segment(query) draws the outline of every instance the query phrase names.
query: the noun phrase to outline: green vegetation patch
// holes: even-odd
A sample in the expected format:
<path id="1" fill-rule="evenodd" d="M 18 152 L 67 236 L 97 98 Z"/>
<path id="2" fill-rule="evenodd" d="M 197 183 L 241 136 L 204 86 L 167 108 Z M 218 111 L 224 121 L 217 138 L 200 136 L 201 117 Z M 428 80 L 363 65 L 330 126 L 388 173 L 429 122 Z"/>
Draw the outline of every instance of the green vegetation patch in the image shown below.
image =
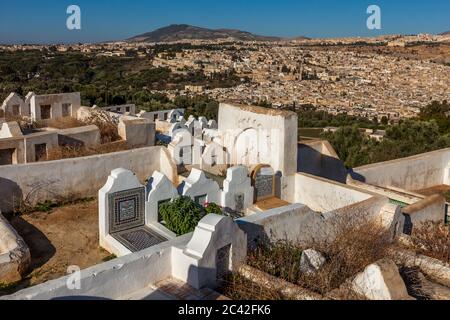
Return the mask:
<path id="1" fill-rule="evenodd" d="M 175 199 L 170 202 L 162 204 L 159 210 L 161 216 L 167 228 L 179 236 L 193 231 L 203 217 L 208 214 L 222 214 L 222 210 L 217 204 L 208 204 L 204 207 L 198 204 L 188 197 L 182 197 Z"/>

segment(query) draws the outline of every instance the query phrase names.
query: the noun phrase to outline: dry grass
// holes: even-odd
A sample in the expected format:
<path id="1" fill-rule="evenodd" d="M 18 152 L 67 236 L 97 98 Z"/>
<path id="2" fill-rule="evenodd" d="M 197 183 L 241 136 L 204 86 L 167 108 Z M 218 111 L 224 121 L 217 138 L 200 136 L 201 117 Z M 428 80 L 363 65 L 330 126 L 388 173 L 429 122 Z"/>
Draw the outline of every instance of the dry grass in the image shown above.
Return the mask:
<path id="1" fill-rule="evenodd" d="M 406 267 L 401 267 L 399 271 L 403 280 L 404 280 L 409 295 L 419 300 L 431 300 L 431 298 L 423 287 L 423 282 L 420 276 L 421 271 L 419 267 L 410 268 Z"/>
<path id="2" fill-rule="evenodd" d="M 51 119 L 45 122 L 39 121 L 35 123 L 35 128 L 40 128 L 49 127 L 57 129 L 67 129 L 81 127 L 86 125 L 87 124 L 73 117 L 62 117 L 64 118 Z"/>
<path id="3" fill-rule="evenodd" d="M 40 161 L 49 161 L 65 159 L 82 157 L 96 155 L 112 153 L 116 152 L 129 150 L 131 149 L 125 141 L 117 141 L 115 142 L 107 143 L 94 147 L 88 148 L 84 147 L 70 146 L 60 146 L 56 148 L 51 149 L 48 153 L 44 158 L 40 159 Z"/>
<path id="4" fill-rule="evenodd" d="M 103 111 L 92 111 L 90 117 L 84 120 L 85 125 L 95 125 L 99 128 L 101 136 L 101 143 L 103 144 L 117 141 L 121 139 L 118 133 L 118 125 L 116 121 L 107 113 Z"/>
<path id="5" fill-rule="evenodd" d="M 446 263 L 450 263 L 450 226 L 446 226 L 442 223 L 425 222 L 415 227 L 411 237 L 411 244 L 416 253 L 425 255 L 442 261 Z"/>
<path id="6" fill-rule="evenodd" d="M 20 115 L 15 115 L 8 113 L 5 116 L 5 121 L 8 122 L 17 122 L 22 131 L 25 132 L 32 130 L 35 128 L 34 124 L 27 118 Z"/>
<path id="7" fill-rule="evenodd" d="M 230 275 L 222 281 L 222 285 L 220 289 L 221 293 L 226 296 L 233 300 L 269 300 L 273 301 L 278 300 L 285 300 L 285 298 L 278 292 L 269 288 L 260 285 L 255 283 L 236 273 Z"/>
<path id="8" fill-rule="evenodd" d="M 363 270 L 369 265 L 387 256 L 390 247 L 389 234 L 375 223 L 368 221 L 359 224 L 351 223 L 341 226 L 341 231 L 334 240 L 323 242 L 311 241 L 311 243 L 301 245 L 287 241 L 283 241 L 263 246 L 254 251 L 249 253 L 248 262 L 250 266 L 319 294 L 324 295 L 344 284 L 347 280 Z M 301 272 L 299 268 L 301 253 L 307 248 L 312 248 L 322 253 L 326 257 L 326 262 L 319 271 L 314 274 L 310 275 Z M 344 223 L 345 219 L 339 222 Z"/>
<path id="9" fill-rule="evenodd" d="M 83 120 L 79 120 L 74 117 L 66 117 L 41 121 L 33 122 L 29 119 L 18 115 L 16 116 L 8 114 L 5 119 L 7 121 L 17 121 L 22 131 L 49 127 L 59 129 L 67 129 L 80 127 L 88 125 L 95 125 L 99 128 L 101 136 L 101 143 L 103 144 L 118 141 L 121 139 L 118 133 L 118 124 L 116 120 L 111 117 L 108 113 L 100 110 L 92 111 L 89 117 Z"/>

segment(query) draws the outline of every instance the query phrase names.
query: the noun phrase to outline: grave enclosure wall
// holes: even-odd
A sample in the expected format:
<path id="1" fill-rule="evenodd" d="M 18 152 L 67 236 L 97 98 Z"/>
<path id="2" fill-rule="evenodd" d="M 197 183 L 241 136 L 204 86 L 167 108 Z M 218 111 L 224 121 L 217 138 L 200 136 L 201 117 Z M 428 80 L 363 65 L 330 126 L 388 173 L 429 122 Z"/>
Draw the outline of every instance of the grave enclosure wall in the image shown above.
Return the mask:
<path id="1" fill-rule="evenodd" d="M 0 166 L 0 192 L 2 196 L 0 200 L 0 209 L 4 212 L 10 212 L 17 203 L 18 199 L 28 197 L 31 204 L 35 204 L 47 200 L 60 200 L 66 198 L 81 198 L 97 195 L 99 189 L 103 186 L 111 171 L 118 167 L 128 169 L 136 173 L 140 181 L 143 181 L 156 170 L 160 171 L 173 181 L 177 180 L 175 165 L 166 152 L 164 147 L 156 146 L 108 154 L 62 160 L 18 165 L 12 165 Z"/>

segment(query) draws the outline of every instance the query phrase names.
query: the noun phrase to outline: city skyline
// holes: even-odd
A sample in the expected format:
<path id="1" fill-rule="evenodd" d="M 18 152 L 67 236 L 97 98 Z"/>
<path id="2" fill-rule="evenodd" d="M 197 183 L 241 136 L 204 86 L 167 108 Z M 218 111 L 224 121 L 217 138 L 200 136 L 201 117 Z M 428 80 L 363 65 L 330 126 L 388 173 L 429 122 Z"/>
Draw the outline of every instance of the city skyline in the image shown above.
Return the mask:
<path id="1" fill-rule="evenodd" d="M 437 0 L 425 2 L 400 0 L 396 1 L 384 1 L 350 0 L 345 2 L 332 0 L 324 0 L 313 2 L 281 0 L 276 2 L 270 1 L 246 2 L 237 0 L 223 1 L 212 3 L 202 0 L 188 2 L 179 0 L 168 3 L 160 1 L 147 1 L 99 0 L 94 2 L 85 0 L 71 1 L 61 1 L 43 0 L 38 3 L 28 0 L 0 4 L 2 12 L 8 12 L 0 22 L 0 43 L 9 44 L 35 43 L 37 44 L 118 41 L 171 24 L 187 24 L 214 29 L 223 28 L 237 29 L 261 35 L 287 37 L 305 36 L 315 38 L 327 38 L 360 36 L 365 37 L 394 34 L 441 33 L 449 30 L 450 2 Z M 369 16 L 366 12 L 368 6 L 374 4 L 380 6 L 382 17 L 382 30 L 368 30 L 365 22 Z M 82 29 L 69 31 L 66 27 L 67 7 L 74 4 L 81 8 Z"/>

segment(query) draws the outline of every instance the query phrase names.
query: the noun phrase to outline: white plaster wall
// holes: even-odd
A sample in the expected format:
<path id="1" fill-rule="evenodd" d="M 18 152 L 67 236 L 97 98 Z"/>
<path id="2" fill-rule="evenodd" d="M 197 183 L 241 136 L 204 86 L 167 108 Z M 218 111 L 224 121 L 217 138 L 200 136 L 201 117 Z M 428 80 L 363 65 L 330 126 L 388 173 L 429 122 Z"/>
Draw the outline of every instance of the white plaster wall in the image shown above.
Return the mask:
<path id="1" fill-rule="evenodd" d="M 270 164 L 275 171 L 280 171 L 286 176 L 293 174 L 297 171 L 297 133 L 298 119 L 296 113 L 268 109 L 257 107 L 243 106 L 221 103 L 219 110 L 219 120 L 218 127 L 219 131 L 224 137 L 224 145 L 231 154 L 231 161 L 233 165 L 243 164 L 249 166 L 260 164 Z M 249 151 L 248 157 L 244 155 Z M 258 133 L 258 139 L 254 135 Z"/>
<path id="2" fill-rule="evenodd" d="M 105 111 L 123 114 L 128 113 L 131 115 L 135 115 L 136 113 L 136 106 L 133 104 L 127 104 L 125 105 L 120 105 L 114 106 L 102 107 L 101 109 Z M 127 112 L 127 107 L 130 110 L 128 111 Z"/>
<path id="3" fill-rule="evenodd" d="M 121 117 L 118 126 L 118 133 L 120 137 L 124 140 L 126 140 L 128 145 L 133 147 L 138 146 L 151 146 L 155 145 L 155 124 L 146 119 L 133 118 L 129 117 Z"/>
<path id="4" fill-rule="evenodd" d="M 385 187 L 391 186 L 411 191 L 423 189 L 446 183 L 449 180 L 444 177 L 445 168 L 449 167 L 450 157 L 450 149 L 444 149 L 407 158 L 406 158 L 359 167 L 354 169 L 353 178 L 370 184 Z"/>
<path id="5" fill-rule="evenodd" d="M 169 116 L 172 114 L 182 115 L 186 114 L 184 109 L 173 109 L 171 110 L 164 110 L 153 112 L 149 112 L 141 111 L 138 116 L 142 118 L 145 118 L 154 121 L 154 117 L 157 116 L 157 120 L 164 121 L 164 115 L 167 114 L 167 120 L 169 120 Z"/>
<path id="6" fill-rule="evenodd" d="M 304 204 L 316 211 L 323 212 L 331 211 L 372 198 L 373 194 L 360 191 L 353 187 L 310 175 L 301 173 L 297 173 L 295 176 L 295 195 L 294 200 L 295 202 Z"/>
<path id="7" fill-rule="evenodd" d="M 152 176 L 153 182 L 152 180 L 151 189 L 146 200 L 145 208 L 146 207 L 145 213 L 146 219 L 145 218 L 146 223 L 153 222 L 158 222 L 158 202 L 166 200 L 170 200 L 180 197 L 177 190 L 169 179 L 161 173 L 156 170 Z"/>
<path id="8" fill-rule="evenodd" d="M 58 118 L 62 117 L 62 104 L 68 103 L 72 105 L 71 111 L 71 115 L 75 116 L 78 110 L 81 106 L 81 101 L 80 92 L 74 93 L 64 93 L 58 94 L 40 95 L 36 95 L 31 98 L 30 104 L 31 112 L 31 116 L 33 120 L 41 120 L 41 114 L 40 105 L 51 105 L 51 119 Z"/>
<path id="9" fill-rule="evenodd" d="M 410 219 L 407 219 L 413 226 L 419 223 L 428 221 L 441 223 L 445 222 L 445 218 L 446 209 L 445 211 L 446 202 L 444 197 L 440 195 L 433 195 L 413 204 L 408 206 L 403 209 L 403 213 Z"/>
<path id="10" fill-rule="evenodd" d="M 327 234 L 324 227 L 325 223 L 325 218 L 320 214 L 301 204 L 295 204 L 267 211 L 236 220 L 239 226 L 247 235 L 247 240 L 250 247 L 253 247 L 259 243 L 267 241 L 273 241 L 273 242 L 286 240 L 296 242 L 310 241 L 313 237 L 317 239 L 326 238 Z"/>
<path id="11" fill-rule="evenodd" d="M 218 184 L 214 181 L 210 179 L 207 179 L 203 171 L 193 168 L 188 178 L 184 180 L 182 184 L 178 188 L 179 193 L 183 196 L 190 197 L 193 201 L 198 196 L 207 195 L 207 202 L 210 203 L 220 204 L 221 194 L 221 190 Z"/>
<path id="12" fill-rule="evenodd" d="M 14 104 L 19 106 L 19 111 L 20 115 L 25 116 L 29 116 L 30 112 L 29 107 L 25 102 L 18 94 L 13 92 L 5 99 L 2 105 L 1 109 L 8 113 L 13 113 L 13 108 Z"/>
<path id="13" fill-rule="evenodd" d="M 338 210 L 328 212 L 321 214 L 302 204 L 294 204 L 238 219 L 236 221 L 240 227 L 247 235 L 249 245 L 252 247 L 261 242 L 268 241 L 276 242 L 285 240 L 308 244 L 318 241 L 332 241 L 338 230 L 341 217 L 348 214 L 361 220 L 354 220 L 363 222 L 373 218 L 379 217 L 381 211 L 389 202 L 388 198 L 380 197 L 374 197 L 369 199 Z"/>
<path id="14" fill-rule="evenodd" d="M 58 147 L 58 133 L 55 131 L 49 131 L 47 132 L 41 132 L 28 135 L 24 135 L 25 149 L 25 158 L 27 163 L 31 163 L 36 161 L 36 154 L 35 145 L 40 144 L 46 144 L 46 150 L 47 154 L 51 149 Z"/>
<path id="15" fill-rule="evenodd" d="M 229 208 L 236 211 L 235 198 L 236 194 L 240 193 L 244 195 L 244 210 L 251 206 L 254 200 L 254 189 L 251 185 L 251 180 L 248 175 L 248 171 L 245 167 L 240 166 L 227 169 L 227 177 L 224 181 L 223 188 L 221 206 L 225 208 Z"/>
<path id="16" fill-rule="evenodd" d="M 156 146 L 108 154 L 77 158 L 54 161 L 19 165 L 0 166 L 0 190 L 0 194 L 12 190 L 5 190 L 1 188 L 9 188 L 12 183 L 20 190 L 24 197 L 38 186 L 38 190 L 29 199 L 34 203 L 46 200 L 55 200 L 61 197 L 84 197 L 97 195 L 98 190 L 103 186 L 111 171 L 119 167 L 133 171 L 142 182 L 157 169 L 171 179 L 176 179 L 176 170 L 167 155 L 164 147 Z M 1 202 L 2 206 L 0 210 L 6 212 L 11 209 Z"/>
<path id="17" fill-rule="evenodd" d="M 25 142 L 23 137 L 14 137 L 12 138 L 8 138 L 0 139 L 0 150 L 5 149 L 15 149 L 15 154 L 13 155 L 12 164 L 26 163 L 25 154 L 26 154 L 25 149 Z M 0 201 L 1 203 L 1 199 L 0 197 Z M 2 167 L 1 165 L 0 168 Z M 0 209 L 1 211 L 1 206 Z"/>
<path id="18" fill-rule="evenodd" d="M 139 290 L 165 279 L 171 276 L 171 252 L 173 246 L 187 244 L 192 236 L 192 233 L 183 236 L 136 253 L 132 253 L 105 263 L 100 264 L 81 271 L 81 290 L 70 290 L 67 286 L 68 276 L 47 282 L 43 284 L 28 288 L 8 296 L 0 297 L 0 300 L 46 300 L 79 296 L 95 298 L 119 299 Z"/>
<path id="19" fill-rule="evenodd" d="M 15 137 L 22 137 L 23 135 L 21 130 L 17 122 L 13 121 L 14 122 L 10 122 L 0 123 L 0 139 Z"/>
<path id="20" fill-rule="evenodd" d="M 66 140 L 69 144 L 72 138 L 78 141 L 83 143 L 85 147 L 91 147 L 99 145 L 101 142 L 101 138 L 100 131 L 98 127 L 94 125 L 83 126 L 83 127 L 67 129 L 62 130 L 58 130 L 58 136 L 59 144 L 66 142 Z M 67 139 L 67 137 L 71 139 Z"/>
<path id="21" fill-rule="evenodd" d="M 204 287 L 213 288 L 217 285 L 217 254 L 218 250 L 231 244 L 230 261 L 229 271 L 237 271 L 244 262 L 247 254 L 247 243 L 245 234 L 235 223 L 232 218 L 211 214 L 206 216 L 199 222 L 189 243 L 185 246 L 179 246 L 172 249 L 172 276 L 185 282 L 196 289 L 200 289 Z"/>

